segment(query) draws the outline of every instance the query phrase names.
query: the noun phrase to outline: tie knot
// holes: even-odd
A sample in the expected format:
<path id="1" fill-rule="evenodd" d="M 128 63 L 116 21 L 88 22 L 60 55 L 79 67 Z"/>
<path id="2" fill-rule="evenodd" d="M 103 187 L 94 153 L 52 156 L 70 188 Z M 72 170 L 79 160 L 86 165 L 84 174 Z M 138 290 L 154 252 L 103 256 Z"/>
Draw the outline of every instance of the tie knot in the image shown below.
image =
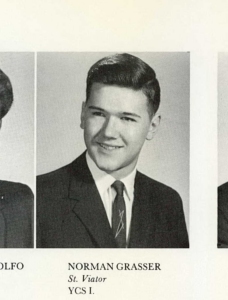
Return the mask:
<path id="1" fill-rule="evenodd" d="M 115 190 L 117 194 L 117 196 L 123 196 L 124 185 L 121 181 L 117 180 L 112 184 L 112 186 Z"/>

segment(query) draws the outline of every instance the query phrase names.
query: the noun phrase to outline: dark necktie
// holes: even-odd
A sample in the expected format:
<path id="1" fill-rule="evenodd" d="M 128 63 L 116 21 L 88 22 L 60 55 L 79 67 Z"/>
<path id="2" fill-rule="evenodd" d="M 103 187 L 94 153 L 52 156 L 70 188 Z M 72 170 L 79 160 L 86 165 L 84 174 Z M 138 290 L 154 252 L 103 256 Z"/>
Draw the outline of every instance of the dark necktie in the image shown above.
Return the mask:
<path id="1" fill-rule="evenodd" d="M 112 208 L 112 228 L 116 242 L 119 248 L 126 248 L 126 210 L 125 203 L 123 195 L 124 185 L 121 181 L 118 180 L 114 182 L 112 186 L 115 190 L 117 194 L 114 200 Z"/>

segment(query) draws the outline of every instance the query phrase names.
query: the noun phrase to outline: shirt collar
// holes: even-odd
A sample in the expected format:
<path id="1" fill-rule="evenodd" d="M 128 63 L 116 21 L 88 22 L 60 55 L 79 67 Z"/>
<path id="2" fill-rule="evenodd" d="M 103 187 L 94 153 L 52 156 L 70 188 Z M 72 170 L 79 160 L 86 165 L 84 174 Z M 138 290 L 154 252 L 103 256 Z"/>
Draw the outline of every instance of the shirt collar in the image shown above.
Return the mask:
<path id="1" fill-rule="evenodd" d="M 125 190 L 127 195 L 129 199 L 133 201 L 134 197 L 134 185 L 136 173 L 136 166 L 131 173 L 129 175 L 122 179 L 120 180 L 124 183 L 125 187 Z"/>
<path id="2" fill-rule="evenodd" d="M 104 195 L 102 194 L 108 190 L 108 189 L 116 180 L 114 177 L 104 171 L 100 170 L 95 163 L 91 158 L 88 153 L 88 150 L 86 153 L 86 159 L 88 167 L 91 173 L 97 187 L 100 195 Z M 134 184 L 136 172 L 136 166 L 133 171 L 128 175 L 120 180 L 124 183 L 125 188 L 125 191 L 129 199 L 133 201 L 134 195 Z"/>

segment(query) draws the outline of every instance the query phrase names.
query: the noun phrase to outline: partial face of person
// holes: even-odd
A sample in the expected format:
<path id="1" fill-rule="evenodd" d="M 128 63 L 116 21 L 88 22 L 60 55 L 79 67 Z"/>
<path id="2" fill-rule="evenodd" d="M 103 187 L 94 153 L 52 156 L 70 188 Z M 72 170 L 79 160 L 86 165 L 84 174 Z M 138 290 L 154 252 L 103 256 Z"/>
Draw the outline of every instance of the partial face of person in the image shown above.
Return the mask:
<path id="1" fill-rule="evenodd" d="M 90 156 L 96 164 L 98 168 L 110 174 L 116 179 L 120 179 L 128 175 L 134 168 L 136 164 L 142 147 L 146 139 L 152 139 L 159 124 L 160 116 L 155 115 L 153 119 L 149 113 L 148 101 L 142 91 L 136 91 L 130 88 L 121 87 L 113 85 L 108 85 L 97 83 L 93 83 L 90 96 L 87 102 L 83 104 L 81 118 L 81 128 L 84 129 L 84 138 L 87 149 Z"/>

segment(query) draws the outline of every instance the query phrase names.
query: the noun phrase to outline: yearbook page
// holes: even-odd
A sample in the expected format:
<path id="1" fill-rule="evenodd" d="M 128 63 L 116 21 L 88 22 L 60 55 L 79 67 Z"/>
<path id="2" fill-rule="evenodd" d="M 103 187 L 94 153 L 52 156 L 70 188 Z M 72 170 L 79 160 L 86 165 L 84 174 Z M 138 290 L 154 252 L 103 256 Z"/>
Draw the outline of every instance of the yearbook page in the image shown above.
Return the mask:
<path id="1" fill-rule="evenodd" d="M 222 1 L 146 1 L 83 1 L 47 1 L 43 3 L 25 0 L 20 3 L 3 1 L 1 7 L 0 67 L 0 290 L 2 299 L 120 299 L 226 299 L 226 271 L 228 266 L 227 183 L 227 157 L 228 143 L 227 117 L 228 77 L 227 4 Z"/>

